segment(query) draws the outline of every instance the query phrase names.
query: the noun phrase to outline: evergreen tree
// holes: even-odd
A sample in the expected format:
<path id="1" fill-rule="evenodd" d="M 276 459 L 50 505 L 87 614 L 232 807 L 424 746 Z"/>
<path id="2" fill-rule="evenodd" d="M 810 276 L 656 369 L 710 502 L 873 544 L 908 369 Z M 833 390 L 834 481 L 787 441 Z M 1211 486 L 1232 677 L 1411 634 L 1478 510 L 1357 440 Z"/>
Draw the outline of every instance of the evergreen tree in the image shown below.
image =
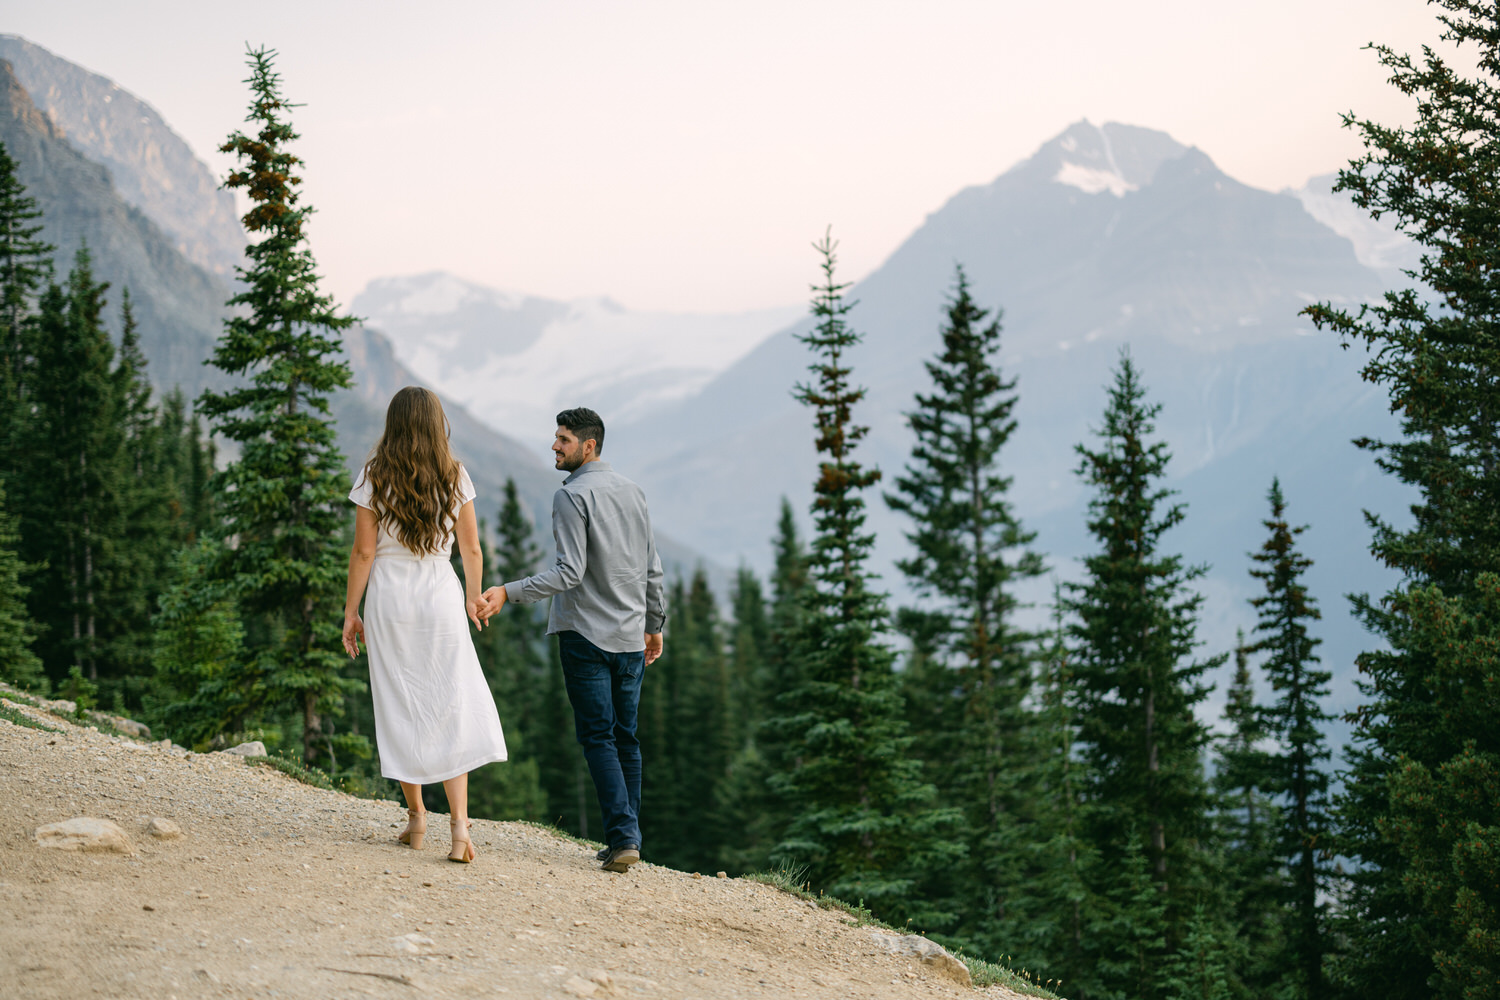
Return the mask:
<path id="1" fill-rule="evenodd" d="M 127 626 L 120 616 L 129 612 L 112 604 L 123 563 L 119 545 L 124 532 L 124 445 L 123 404 L 114 367 L 115 352 L 101 319 L 107 285 L 94 280 L 89 253 L 81 248 L 65 286 L 51 285 L 43 295 L 26 369 L 28 415 L 15 456 L 14 498 L 22 526 L 22 559 L 34 569 L 28 581 L 32 616 L 45 628 L 36 648 L 50 677 L 59 682 L 76 666 L 91 681 L 117 670 L 109 655 L 109 640 Z"/>
<path id="2" fill-rule="evenodd" d="M 1226 961 L 1228 950 L 1215 927 L 1215 922 L 1204 906 L 1198 905 L 1187 923 L 1187 929 L 1182 944 L 1168 963 L 1165 985 L 1166 995 L 1170 1000 L 1232 1000 L 1231 977 Z"/>
<path id="3" fill-rule="evenodd" d="M 1036 713 L 1027 730 L 1032 742 L 1027 754 L 1029 772 L 1022 777 L 1034 790 L 1036 815 L 1030 827 L 1029 846 L 1008 906 L 976 941 L 983 955 L 1013 954 L 1013 961 L 1027 968 L 1040 969 L 1068 984 L 1065 995 L 1082 997 L 1089 984 L 1097 982 L 1095 957 L 1086 950 L 1085 933 L 1104 907 L 1092 888 L 1100 881 L 1096 851 L 1085 836 L 1085 776 L 1075 749 L 1075 702 L 1073 668 L 1062 612 L 1061 593 L 1054 593 L 1053 626 L 1041 656 L 1036 688 Z"/>
<path id="4" fill-rule="evenodd" d="M 929 908 L 913 892 L 918 872 L 956 860 L 962 848 L 947 838 L 957 816 L 934 806 L 935 789 L 921 780 L 921 763 L 911 758 L 900 694 L 892 669 L 893 653 L 878 640 L 888 623 L 883 596 L 871 589 L 866 562 L 874 538 L 866 530 L 863 491 L 878 481 L 878 471 L 865 468 L 851 456 L 867 430 L 853 423 L 852 410 L 865 393 L 851 383 L 846 353 L 861 339 L 845 319 L 852 306 L 835 277 L 835 243 L 827 236 L 815 246 L 822 259 L 823 280 L 814 289 L 815 328 L 801 338 L 814 353 L 814 382 L 797 386 L 797 398 L 815 411 L 816 447 L 822 455 L 813 508 L 816 531 L 809 560 L 810 578 L 793 647 L 799 675 L 796 686 L 780 696 L 776 725 L 787 745 L 772 783 L 788 802 L 791 821 L 772 858 L 786 864 L 807 863 L 814 882 L 837 896 L 869 902 L 888 919 L 917 918 L 920 926 L 945 924 L 952 916 Z"/>
<path id="5" fill-rule="evenodd" d="M 1263 668 L 1278 698 L 1264 713 L 1266 731 L 1280 744 L 1280 752 L 1265 758 L 1263 788 L 1282 799 L 1281 823 L 1276 838 L 1278 854 L 1289 860 L 1288 882 L 1290 918 L 1286 936 L 1298 997 L 1317 998 L 1325 995 L 1322 970 L 1324 939 L 1320 890 L 1326 887 L 1329 821 L 1327 800 L 1329 776 L 1321 766 L 1331 755 L 1320 727 L 1331 719 L 1318 702 L 1327 696 L 1331 673 L 1314 668 L 1319 661 L 1314 651 L 1321 640 L 1310 635 L 1307 623 L 1321 617 L 1301 578 L 1312 561 L 1298 552 L 1295 539 L 1307 529 L 1288 525 L 1280 483 L 1274 479 L 1268 496 L 1272 517 L 1264 523 L 1271 536 L 1253 559 L 1261 566 L 1250 573 L 1265 585 L 1266 593 L 1250 601 L 1259 614 L 1253 651 L 1268 654 Z"/>
<path id="6" fill-rule="evenodd" d="M 668 605 L 673 608 L 670 641 L 653 667 L 652 683 L 643 688 L 640 713 L 644 777 L 641 814 L 645 839 L 664 865 L 685 870 L 711 869 L 717 862 L 726 833 L 717 807 L 732 750 L 728 717 L 728 669 L 716 604 L 702 568 L 696 570 L 690 583 L 675 581 Z"/>
<path id="7" fill-rule="evenodd" d="M 6 510 L 4 489 L 0 486 L 0 679 L 25 688 L 35 685 L 43 678 L 41 662 L 32 650 L 38 628 L 26 608 L 27 589 L 21 581 L 23 566 L 17 552 L 19 537 L 13 516 Z"/>
<path id="8" fill-rule="evenodd" d="M 907 615 L 908 628 L 915 624 L 914 646 L 929 666 L 912 673 L 930 683 L 933 729 L 916 728 L 918 755 L 941 765 L 933 770 L 944 802 L 965 805 L 970 865 L 955 872 L 968 930 L 1002 918 L 1017 880 L 1018 833 L 1034 795 L 1016 780 L 1029 768 L 1028 710 L 1023 706 L 1031 685 L 1033 637 L 1013 626 L 1017 584 L 1045 572 L 1040 556 L 1027 548 L 1036 536 L 1024 530 L 1006 498 L 1012 481 L 998 472 L 999 455 L 1015 429 L 1016 383 L 999 372 L 1000 322 L 972 300 L 966 275 L 960 266 L 938 357 L 926 363 L 934 392 L 916 395 L 917 409 L 907 417 L 915 439 L 911 460 L 885 502 L 915 522 L 907 536 L 915 555 L 896 563 L 918 594 L 936 603 L 924 614 L 912 609 Z M 956 688 L 959 704 L 956 718 L 940 709 Z M 936 745 L 924 746 L 930 732 Z"/>
<path id="9" fill-rule="evenodd" d="M 1101 547 L 1084 561 L 1085 581 L 1069 585 L 1065 609 L 1072 615 L 1079 736 L 1089 773 L 1088 836 L 1100 854 L 1103 872 L 1118 872 L 1131 841 L 1135 839 L 1164 906 L 1153 910 L 1165 922 L 1155 927 L 1144 912 L 1126 941 L 1097 943 L 1102 953 L 1145 946 L 1140 942 L 1161 940 L 1164 950 L 1147 963 L 1160 974 L 1160 960 L 1178 948 L 1194 894 L 1204 887 L 1200 846 L 1206 834 L 1210 801 L 1200 756 L 1208 735 L 1192 710 L 1208 693 L 1200 677 L 1224 659 L 1192 660 L 1201 597 L 1187 589 L 1205 570 L 1184 566 L 1181 557 L 1159 552 L 1162 536 L 1185 518 L 1182 505 L 1163 506 L 1173 494 L 1158 484 L 1171 458 L 1165 443 L 1151 440 L 1159 406 L 1144 403 L 1146 393 L 1129 353 L 1121 353 L 1096 451 L 1079 444 L 1080 474 L 1095 491 L 1089 505 L 1089 528 Z M 1136 981 L 1104 980 L 1107 990 L 1136 990 L 1138 1000 L 1160 997 L 1160 978 Z M 1116 899 L 1136 899 L 1135 886 L 1117 891 Z"/>
<path id="10" fill-rule="evenodd" d="M 1500 887 L 1492 861 L 1500 851 L 1500 806 L 1491 775 L 1500 769 L 1500 694 L 1493 650 L 1500 641 L 1500 607 L 1494 599 L 1500 555 L 1495 497 L 1500 495 L 1500 315 L 1495 292 L 1500 266 L 1500 193 L 1493 182 L 1500 165 L 1500 8 L 1470 0 L 1436 0 L 1444 40 L 1457 48 L 1466 73 L 1429 48 L 1417 60 L 1381 45 L 1375 49 L 1395 88 L 1414 99 L 1415 121 L 1397 128 L 1346 116 L 1366 148 L 1341 174 L 1337 186 L 1372 215 L 1391 218 L 1424 251 L 1411 287 L 1387 293 L 1381 302 L 1352 311 L 1324 303 L 1308 310 L 1317 325 L 1371 349 L 1362 376 L 1387 389 L 1402 430 L 1393 440 L 1361 439 L 1381 469 L 1417 490 L 1410 527 L 1369 515 L 1375 558 L 1401 574 L 1401 582 L 1381 597 L 1357 596 L 1355 613 L 1387 646 L 1358 657 L 1366 702 L 1352 714 L 1354 745 L 1338 810 L 1338 853 L 1355 860 L 1336 935 L 1346 946 L 1327 966 L 1341 996 L 1482 998 L 1500 996 Z"/>
<path id="11" fill-rule="evenodd" d="M 25 393 L 24 370 L 28 344 L 27 327 L 34 322 L 37 298 L 52 276 L 51 258 L 54 248 L 41 240 L 41 213 L 17 176 L 17 165 L 0 143 L 0 476 L 10 480 L 16 471 L 16 440 L 26 416 L 20 405 Z"/>
<path id="12" fill-rule="evenodd" d="M 539 767 L 531 748 L 530 703 L 543 663 L 539 631 L 532 607 L 517 607 L 520 613 L 498 616 L 474 636 L 475 648 L 503 721 L 508 760 L 486 765 L 470 775 L 469 812 L 491 819 L 541 821 L 548 809 L 539 781 Z M 513 479 L 508 478 L 500 518 L 499 543 L 505 556 L 498 561 L 488 542 L 485 520 L 480 518 L 478 526 L 487 586 L 531 574 L 540 555 L 531 539 L 531 525 L 522 512 Z M 461 558 L 454 552 L 455 571 L 461 572 Z M 436 797 L 437 786 L 428 786 Z M 517 576 L 508 575 L 509 570 L 517 570 Z"/>
<path id="13" fill-rule="evenodd" d="M 303 760 L 334 768 L 333 717 L 341 711 L 344 697 L 365 685 L 347 674 L 336 637 L 346 564 L 341 549 L 348 523 L 345 464 L 336 446 L 328 395 L 351 384 L 350 368 L 340 359 L 341 333 L 355 320 L 337 315 L 332 299 L 321 294 L 305 230 L 311 209 L 299 203 L 299 160 L 286 148 L 297 138 L 269 49 L 249 51 L 252 133 L 234 132 L 220 150 L 238 156 L 241 165 L 229 173 L 225 186 L 245 191 L 253 205 L 242 219 L 248 233 L 261 239 L 246 248 L 249 265 L 238 270 L 244 288 L 228 302 L 232 309 L 210 363 L 241 383 L 224 391 L 204 391 L 197 409 L 213 421 L 215 431 L 239 445 L 239 457 L 214 477 L 214 503 L 223 525 L 215 577 L 230 583 L 236 603 L 249 620 L 250 654 L 237 668 L 240 687 L 256 692 L 248 711 L 260 714 L 290 703 L 299 713 Z"/>
<path id="14" fill-rule="evenodd" d="M 1278 849 L 1279 814 L 1268 795 L 1273 788 L 1271 755 L 1259 746 L 1269 736 L 1261 708 L 1256 703 L 1249 658 L 1251 651 L 1241 630 L 1237 636 L 1234 674 L 1227 692 L 1224 719 L 1229 732 L 1219 740 L 1214 786 L 1217 797 L 1218 838 L 1223 854 L 1224 889 L 1230 904 L 1226 917 L 1234 927 L 1233 942 L 1243 954 L 1236 963 L 1238 978 L 1252 996 L 1277 996 L 1288 971 L 1283 934 L 1286 891 Z"/>

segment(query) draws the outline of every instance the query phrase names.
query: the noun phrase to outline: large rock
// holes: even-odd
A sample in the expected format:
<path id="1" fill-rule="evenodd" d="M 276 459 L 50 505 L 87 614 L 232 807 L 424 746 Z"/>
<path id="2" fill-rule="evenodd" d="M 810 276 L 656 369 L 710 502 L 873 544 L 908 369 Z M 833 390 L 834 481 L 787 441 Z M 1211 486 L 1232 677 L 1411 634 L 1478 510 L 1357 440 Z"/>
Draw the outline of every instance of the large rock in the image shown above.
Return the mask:
<path id="1" fill-rule="evenodd" d="M 248 757 L 254 756 L 261 757 L 267 756 L 267 751 L 263 741 L 250 741 L 220 752 Z"/>
<path id="2" fill-rule="evenodd" d="M 134 847 L 125 832 L 112 821 L 89 817 L 77 817 L 71 819 L 38 827 L 34 834 L 39 847 L 78 851 L 91 851 L 133 854 Z"/>
<path id="3" fill-rule="evenodd" d="M 966 965 L 960 960 L 941 946 L 920 935 L 899 935 L 872 930 L 871 937 L 877 947 L 893 955 L 915 958 L 930 969 L 966 987 L 972 986 L 972 978 Z"/>

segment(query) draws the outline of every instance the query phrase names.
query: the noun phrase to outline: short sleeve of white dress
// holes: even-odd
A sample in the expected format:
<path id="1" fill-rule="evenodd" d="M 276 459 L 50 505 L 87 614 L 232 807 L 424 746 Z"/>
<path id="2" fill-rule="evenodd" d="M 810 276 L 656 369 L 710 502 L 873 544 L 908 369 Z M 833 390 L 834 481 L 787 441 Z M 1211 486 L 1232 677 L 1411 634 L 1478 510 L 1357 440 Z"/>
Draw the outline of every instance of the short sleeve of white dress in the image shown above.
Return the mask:
<path id="1" fill-rule="evenodd" d="M 458 486 L 459 498 L 458 507 L 461 511 L 463 505 L 475 499 L 477 492 L 466 468 L 460 464 L 460 474 Z"/>
<path id="2" fill-rule="evenodd" d="M 373 490 L 369 481 L 367 470 L 362 470 L 348 495 L 349 499 L 358 506 L 373 510 L 372 501 Z"/>

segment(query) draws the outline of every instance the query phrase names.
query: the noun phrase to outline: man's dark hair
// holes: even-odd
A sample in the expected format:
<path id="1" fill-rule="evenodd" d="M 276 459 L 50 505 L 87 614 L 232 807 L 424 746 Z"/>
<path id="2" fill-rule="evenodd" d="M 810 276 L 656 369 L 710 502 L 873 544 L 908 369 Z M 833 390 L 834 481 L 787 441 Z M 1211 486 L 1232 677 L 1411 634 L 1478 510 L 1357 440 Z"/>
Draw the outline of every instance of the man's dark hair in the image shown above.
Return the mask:
<path id="1" fill-rule="evenodd" d="M 557 425 L 569 429 L 581 442 L 591 439 L 596 442 L 596 454 L 602 454 L 605 435 L 604 422 L 597 412 L 585 407 L 579 407 L 565 410 L 557 414 Z"/>

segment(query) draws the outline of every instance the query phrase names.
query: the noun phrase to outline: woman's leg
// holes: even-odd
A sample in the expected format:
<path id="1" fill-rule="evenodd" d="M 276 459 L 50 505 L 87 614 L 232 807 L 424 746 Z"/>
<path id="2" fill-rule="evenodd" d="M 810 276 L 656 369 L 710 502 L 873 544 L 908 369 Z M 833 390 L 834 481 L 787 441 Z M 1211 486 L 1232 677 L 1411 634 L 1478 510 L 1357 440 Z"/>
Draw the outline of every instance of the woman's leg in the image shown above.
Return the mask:
<path id="1" fill-rule="evenodd" d="M 422 795 L 422 785 L 400 782 L 400 786 L 409 810 L 421 814 L 424 810 Z"/>
<path id="2" fill-rule="evenodd" d="M 451 860 L 472 861 L 475 855 L 469 836 L 469 821 L 467 815 L 467 772 L 443 783 L 450 810 L 450 820 L 453 849 L 449 856 Z"/>
<path id="3" fill-rule="evenodd" d="M 401 787 L 408 806 L 409 818 L 407 826 L 397 838 L 402 843 L 407 843 L 415 849 L 420 849 L 425 833 L 425 812 L 423 804 L 421 785 L 401 782 Z"/>

